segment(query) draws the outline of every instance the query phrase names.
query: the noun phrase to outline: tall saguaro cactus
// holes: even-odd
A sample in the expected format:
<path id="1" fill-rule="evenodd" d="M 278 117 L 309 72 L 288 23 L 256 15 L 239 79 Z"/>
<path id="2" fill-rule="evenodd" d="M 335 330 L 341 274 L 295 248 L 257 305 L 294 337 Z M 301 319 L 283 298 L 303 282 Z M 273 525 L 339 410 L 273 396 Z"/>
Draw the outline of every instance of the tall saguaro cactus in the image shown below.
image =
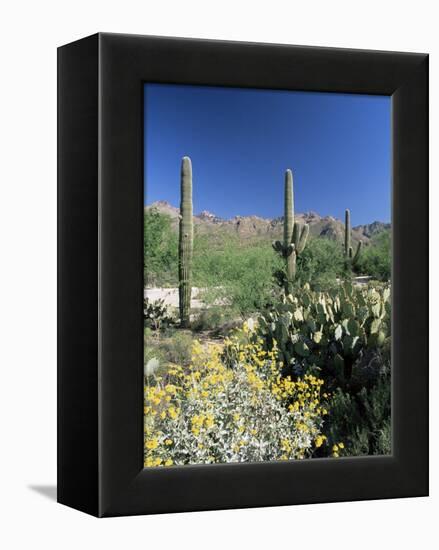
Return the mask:
<path id="1" fill-rule="evenodd" d="M 183 157 L 181 167 L 181 195 L 179 223 L 179 305 L 181 326 L 186 327 L 189 325 L 192 284 L 191 277 L 192 260 L 193 248 L 193 215 L 192 192 L 192 166 L 190 157 Z"/>
<path id="2" fill-rule="evenodd" d="M 362 241 L 359 241 L 354 255 L 353 250 L 351 243 L 351 233 L 350 210 L 346 208 L 345 213 L 345 230 L 344 247 L 345 265 L 347 270 L 351 270 L 351 268 L 357 264 L 360 256 L 362 245 Z"/>
<path id="3" fill-rule="evenodd" d="M 296 264 L 297 256 L 301 254 L 305 248 L 309 232 L 309 228 L 308 224 L 301 225 L 294 220 L 294 203 L 293 180 L 292 170 L 288 169 L 285 174 L 284 209 L 284 220 L 283 243 L 280 241 L 275 241 L 272 246 L 285 260 L 286 269 L 285 272 L 285 291 L 287 294 L 291 292 L 293 282 L 296 275 Z"/>

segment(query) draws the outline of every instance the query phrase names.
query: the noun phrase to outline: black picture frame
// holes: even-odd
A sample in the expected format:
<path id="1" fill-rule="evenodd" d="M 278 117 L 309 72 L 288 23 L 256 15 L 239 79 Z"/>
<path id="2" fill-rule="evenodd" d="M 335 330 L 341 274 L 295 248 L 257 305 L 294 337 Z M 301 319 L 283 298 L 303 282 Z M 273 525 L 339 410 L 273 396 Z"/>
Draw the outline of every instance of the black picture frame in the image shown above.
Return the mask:
<path id="1" fill-rule="evenodd" d="M 58 49 L 58 502 L 98 516 L 109 516 L 418 496 L 428 495 L 428 58 L 427 54 L 400 53 L 123 35 L 100 33 Z M 143 469 L 143 84 L 147 82 L 391 95 L 393 152 L 392 401 L 393 455 L 264 463 L 207 465 Z"/>

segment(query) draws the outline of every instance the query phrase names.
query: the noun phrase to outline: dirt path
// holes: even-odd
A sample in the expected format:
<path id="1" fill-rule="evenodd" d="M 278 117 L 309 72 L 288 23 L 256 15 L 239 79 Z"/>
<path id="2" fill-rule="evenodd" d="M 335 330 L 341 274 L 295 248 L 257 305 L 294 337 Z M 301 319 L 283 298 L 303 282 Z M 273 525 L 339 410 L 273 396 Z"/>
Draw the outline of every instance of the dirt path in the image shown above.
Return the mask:
<path id="1" fill-rule="evenodd" d="M 155 301 L 160 299 L 164 300 L 164 305 L 171 307 L 178 307 L 179 303 L 178 288 L 161 288 L 144 288 L 144 297 L 149 299 L 151 301 Z M 199 297 L 201 290 L 197 287 L 192 287 L 191 308 L 198 309 L 205 307 L 205 305 Z"/>

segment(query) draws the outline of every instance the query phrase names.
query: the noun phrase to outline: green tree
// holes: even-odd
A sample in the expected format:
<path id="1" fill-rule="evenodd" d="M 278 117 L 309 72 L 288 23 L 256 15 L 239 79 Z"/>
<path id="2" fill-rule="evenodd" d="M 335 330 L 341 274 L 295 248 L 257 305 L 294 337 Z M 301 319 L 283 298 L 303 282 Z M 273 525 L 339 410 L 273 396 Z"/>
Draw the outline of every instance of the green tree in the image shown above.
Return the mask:
<path id="1" fill-rule="evenodd" d="M 176 232 L 171 228 L 172 221 L 170 216 L 161 213 L 154 209 L 147 209 L 144 215 L 144 285 L 149 286 L 157 285 L 161 286 L 176 285 L 178 278 L 178 237 Z"/>
<path id="2" fill-rule="evenodd" d="M 272 297 L 273 285 L 273 270 L 283 268 L 282 258 L 273 254 L 270 243 L 263 240 L 244 245 L 237 236 L 228 235 L 221 238 L 217 235 L 214 242 L 207 236 L 196 236 L 194 244 L 194 282 L 197 286 L 208 289 L 203 298 L 209 303 L 221 303 L 227 306 L 237 314 L 242 315 L 253 313 L 263 308 Z"/>
<path id="3" fill-rule="evenodd" d="M 298 259 L 298 266 L 297 277 L 301 284 L 308 283 L 313 287 L 315 286 L 324 287 L 333 285 L 337 277 L 343 277 L 344 264 L 343 251 L 339 242 L 323 237 L 316 237 L 309 240 L 307 246 Z"/>
<path id="4" fill-rule="evenodd" d="M 391 234 L 389 229 L 388 231 L 384 231 L 375 236 L 369 246 L 363 248 L 363 252 L 358 263 L 358 271 L 365 275 L 369 275 L 379 280 L 388 281 L 391 275 Z"/>

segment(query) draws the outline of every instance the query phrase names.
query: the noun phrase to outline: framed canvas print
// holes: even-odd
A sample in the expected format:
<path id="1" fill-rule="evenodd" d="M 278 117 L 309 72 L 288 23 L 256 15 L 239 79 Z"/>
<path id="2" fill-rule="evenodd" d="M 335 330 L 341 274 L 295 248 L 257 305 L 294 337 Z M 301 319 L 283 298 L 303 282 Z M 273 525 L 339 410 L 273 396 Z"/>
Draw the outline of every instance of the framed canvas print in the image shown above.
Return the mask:
<path id="1" fill-rule="evenodd" d="M 428 495 L 428 56 L 424 54 L 364 51 L 121 35 L 99 33 L 58 49 L 58 501 L 99 517 L 138 514 L 417 496 Z"/>

